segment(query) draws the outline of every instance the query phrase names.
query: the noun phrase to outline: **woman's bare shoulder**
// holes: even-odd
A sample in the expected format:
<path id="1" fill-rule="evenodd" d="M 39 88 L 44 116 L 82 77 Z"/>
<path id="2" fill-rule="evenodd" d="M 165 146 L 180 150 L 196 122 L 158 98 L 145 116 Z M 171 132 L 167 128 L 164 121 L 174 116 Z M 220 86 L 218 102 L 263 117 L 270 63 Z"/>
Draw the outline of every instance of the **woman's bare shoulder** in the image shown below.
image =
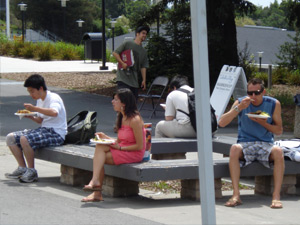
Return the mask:
<path id="1" fill-rule="evenodd" d="M 142 116 L 137 115 L 133 117 L 130 119 L 130 124 L 131 126 L 138 125 L 143 125 L 143 121 L 141 117 Z"/>

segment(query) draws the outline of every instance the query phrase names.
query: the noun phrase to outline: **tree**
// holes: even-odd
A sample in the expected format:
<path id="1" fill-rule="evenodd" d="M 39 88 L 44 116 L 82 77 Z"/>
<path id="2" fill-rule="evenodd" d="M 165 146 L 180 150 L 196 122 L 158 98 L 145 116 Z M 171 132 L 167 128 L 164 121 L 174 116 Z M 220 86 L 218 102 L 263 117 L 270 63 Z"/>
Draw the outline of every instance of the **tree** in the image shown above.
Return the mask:
<path id="1" fill-rule="evenodd" d="M 149 75 L 153 77 L 160 75 L 167 75 L 171 77 L 176 73 L 188 76 L 190 81 L 193 81 L 193 66 L 192 53 L 191 34 L 190 11 L 189 1 L 185 0 L 164 0 L 156 5 L 151 7 L 151 9 L 144 14 L 143 18 L 136 22 L 136 25 L 145 24 L 150 24 L 154 23 L 159 15 L 161 16 L 160 20 L 165 24 L 166 35 L 160 37 L 154 36 L 154 39 L 150 38 L 148 48 L 150 63 Z M 215 0 L 213 1 L 207 1 L 207 15 L 208 37 L 209 62 L 210 76 L 210 88 L 212 92 L 223 64 L 239 66 L 237 47 L 235 19 L 235 11 L 238 10 L 241 16 L 255 9 L 254 5 L 246 1 L 240 0 Z M 170 2 L 174 6 L 170 9 L 167 7 Z"/>
<path id="2" fill-rule="evenodd" d="M 192 83 L 193 79 L 193 73 L 191 41 L 191 28 L 189 12 L 190 11 L 189 4 L 185 3 L 184 4 L 176 5 L 173 10 L 169 11 L 168 15 L 170 19 L 163 26 L 166 32 L 163 36 L 157 36 L 156 34 L 152 34 L 152 35 L 147 46 L 148 54 L 149 55 L 150 67 L 147 73 L 153 78 L 156 76 L 162 75 L 171 77 L 177 74 L 186 75 Z M 144 23 L 141 21 L 140 25 Z"/>
<path id="3" fill-rule="evenodd" d="M 126 11 L 126 7 L 124 7 L 124 3 L 129 2 L 128 0 L 110 0 L 108 1 L 106 0 L 106 8 L 108 17 L 112 18 L 116 18 L 121 15 L 125 15 Z M 101 0 L 97 0 L 100 2 L 103 1 Z M 101 5 L 100 3 L 98 4 Z"/>
<path id="4" fill-rule="evenodd" d="M 277 64 L 283 67 L 287 67 L 290 70 L 295 70 L 300 69 L 300 33 L 298 30 L 295 35 L 295 37 L 290 36 L 292 35 L 288 35 L 292 40 L 292 42 L 285 42 L 281 47 L 280 45 L 279 55 L 277 55 L 277 58 L 281 61 Z"/>
<path id="5" fill-rule="evenodd" d="M 81 32 L 89 31 L 89 32 L 93 31 L 93 22 L 95 18 L 100 18 L 100 14 L 101 10 L 96 5 L 95 1 L 83 0 L 76 0 L 68 1 L 65 10 L 66 29 L 64 32 L 64 14 L 63 9 L 59 1 L 55 0 L 46 0 L 48 1 L 40 0 L 23 0 L 27 5 L 26 18 L 27 24 L 32 24 L 32 29 L 37 30 L 48 30 L 62 38 L 64 33 L 68 34 L 66 35 L 66 41 L 73 42 L 77 43 L 80 31 L 76 22 L 79 18 L 85 21 Z M 21 20 L 21 13 L 18 7 L 19 0 L 11 0 L 11 6 L 12 12 L 16 15 L 19 20 Z"/>
<path id="6" fill-rule="evenodd" d="M 286 6 L 288 10 L 288 15 L 289 25 L 293 26 L 294 24 L 299 30 L 300 28 L 300 0 L 296 0 L 292 1 L 293 0 L 288 0 L 286 4 Z"/>
<path id="7" fill-rule="evenodd" d="M 254 12 L 249 15 L 250 18 L 254 20 L 255 24 L 261 26 L 265 26 L 283 28 L 288 29 L 293 31 L 294 27 L 289 25 L 288 20 L 288 11 L 289 13 L 288 4 L 293 0 L 287 0 L 282 2 L 280 5 L 276 0 L 273 4 L 272 2 L 269 7 L 257 7 L 257 8 Z"/>
<path id="8" fill-rule="evenodd" d="M 137 1 L 132 1 L 127 5 L 126 16 L 131 21 L 139 20 L 143 15 L 145 11 L 147 11 L 150 7 L 150 0 L 135 0 Z M 132 22 L 131 24 L 130 22 L 131 28 L 135 29 Z"/>
<path id="9" fill-rule="evenodd" d="M 236 17 L 235 19 L 235 23 L 237 27 L 243 27 L 245 25 L 255 25 L 255 23 L 251 18 L 246 16 L 247 17 Z"/>

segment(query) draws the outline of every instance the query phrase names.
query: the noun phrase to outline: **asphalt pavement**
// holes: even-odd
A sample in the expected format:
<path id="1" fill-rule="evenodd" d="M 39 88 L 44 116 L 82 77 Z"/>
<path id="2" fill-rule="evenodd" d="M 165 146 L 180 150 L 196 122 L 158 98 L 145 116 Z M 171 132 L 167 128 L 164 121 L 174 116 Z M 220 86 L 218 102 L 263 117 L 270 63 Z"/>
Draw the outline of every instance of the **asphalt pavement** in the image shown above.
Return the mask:
<path id="1" fill-rule="evenodd" d="M 112 198 L 104 196 L 105 202 L 95 203 L 84 204 L 79 201 L 87 194 L 81 191 L 81 187 L 72 187 L 59 183 L 60 165 L 36 159 L 36 165 L 39 175 L 39 182 L 31 184 L 22 184 L 15 180 L 10 180 L 4 177 L 4 173 L 13 171 L 17 165 L 5 144 L 4 139 L 7 133 L 24 128 L 32 128 L 36 126 L 31 121 L 24 119 L 20 120 L 13 113 L 22 107 L 23 102 L 30 102 L 31 100 L 23 86 L 23 82 L 0 79 L 0 182 L 0 224 L 122 224 L 201 224 L 201 203 L 192 201 L 180 199 L 178 194 L 165 194 L 141 189 L 139 197 L 121 198 Z M 224 198 L 216 200 L 216 218 L 217 224 L 300 224 L 297 218 L 299 210 L 299 196 L 283 196 L 282 200 L 284 208 L 279 210 L 270 209 L 271 196 L 254 195 L 253 190 L 241 190 L 241 197 L 244 204 L 236 208 L 229 208 L 222 206 L 231 195 L 232 191 L 223 192 Z M 99 122 L 97 130 L 102 131 L 114 137 L 113 126 L 116 115 L 111 106 L 111 98 L 103 96 L 58 88 L 49 87 L 49 89 L 60 94 L 65 103 L 68 117 L 81 110 L 93 110 L 98 112 L 98 118 Z M 101 63 L 77 61 L 76 66 L 74 61 L 54 62 L 43 64 L 29 60 L 13 59 L 6 57 L 0 57 L 0 73 L 17 72 L 57 72 L 52 68 L 62 68 L 66 73 L 68 68 L 78 68 L 73 72 L 86 71 L 99 71 Z M 163 112 L 158 112 L 154 118 L 148 119 L 151 111 L 141 111 L 145 122 L 152 122 L 154 129 L 157 122 L 163 118 Z M 236 136 L 236 123 L 219 130 L 218 135 Z M 292 133 L 285 133 L 276 139 L 280 139 L 292 137 Z M 192 153 L 188 157 L 198 157 Z M 221 156 L 214 153 L 214 158 Z M 115 68 L 112 64 L 109 68 Z"/>

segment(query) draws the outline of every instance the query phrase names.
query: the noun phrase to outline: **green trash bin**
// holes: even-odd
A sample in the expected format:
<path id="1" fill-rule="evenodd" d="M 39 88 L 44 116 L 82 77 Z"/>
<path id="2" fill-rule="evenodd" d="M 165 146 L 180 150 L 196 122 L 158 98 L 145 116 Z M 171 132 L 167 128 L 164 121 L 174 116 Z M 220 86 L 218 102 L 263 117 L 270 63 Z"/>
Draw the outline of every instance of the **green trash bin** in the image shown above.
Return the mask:
<path id="1" fill-rule="evenodd" d="M 86 59 L 91 59 L 91 61 L 96 60 L 99 62 L 100 59 L 102 59 L 102 33 L 98 32 L 100 33 L 86 33 L 84 34 L 82 39 L 84 42 L 84 63 Z"/>

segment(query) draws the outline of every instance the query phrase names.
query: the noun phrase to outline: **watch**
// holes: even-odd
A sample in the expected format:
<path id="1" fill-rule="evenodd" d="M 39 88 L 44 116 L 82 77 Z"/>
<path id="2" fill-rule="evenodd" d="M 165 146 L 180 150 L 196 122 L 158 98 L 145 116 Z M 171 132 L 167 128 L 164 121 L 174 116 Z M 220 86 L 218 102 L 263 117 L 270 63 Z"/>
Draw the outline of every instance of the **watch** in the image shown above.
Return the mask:
<path id="1" fill-rule="evenodd" d="M 238 106 L 237 104 L 234 108 L 235 111 L 239 113 L 241 112 L 238 107 Z"/>

